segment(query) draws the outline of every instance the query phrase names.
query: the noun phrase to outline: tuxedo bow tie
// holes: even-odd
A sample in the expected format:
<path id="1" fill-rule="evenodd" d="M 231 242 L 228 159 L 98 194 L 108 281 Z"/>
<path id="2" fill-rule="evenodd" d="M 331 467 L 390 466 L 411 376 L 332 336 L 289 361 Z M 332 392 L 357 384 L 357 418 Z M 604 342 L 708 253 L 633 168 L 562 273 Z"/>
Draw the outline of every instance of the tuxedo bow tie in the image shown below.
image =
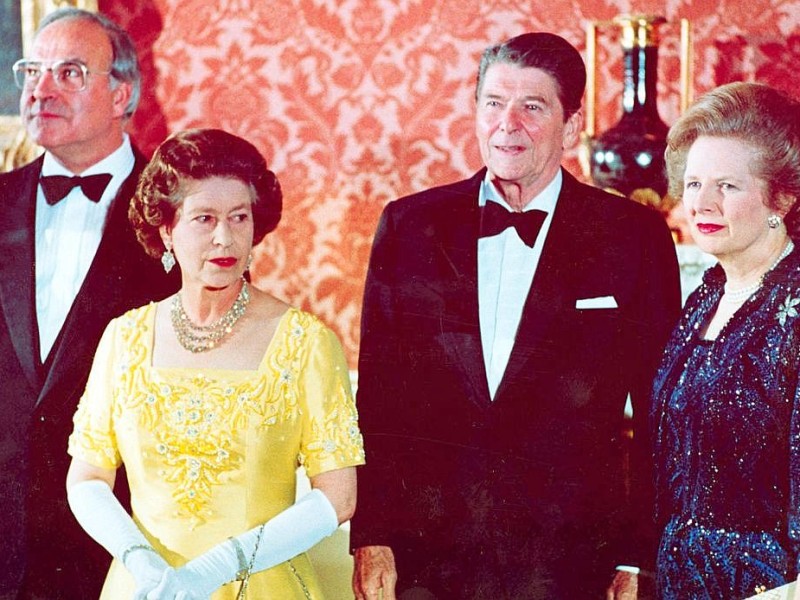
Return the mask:
<path id="1" fill-rule="evenodd" d="M 62 200 L 75 186 L 80 186 L 86 197 L 95 202 L 98 202 L 102 196 L 105 189 L 112 178 L 112 175 L 106 173 L 81 177 L 79 176 L 42 176 L 40 180 L 46 201 L 49 205 L 53 205 Z"/>
<path id="2" fill-rule="evenodd" d="M 510 212 L 494 201 L 487 201 L 481 210 L 480 215 L 481 222 L 480 227 L 480 237 L 490 237 L 500 233 L 509 227 L 514 227 L 522 241 L 530 247 L 534 246 L 539 231 L 548 213 L 537 209 L 524 212 Z"/>

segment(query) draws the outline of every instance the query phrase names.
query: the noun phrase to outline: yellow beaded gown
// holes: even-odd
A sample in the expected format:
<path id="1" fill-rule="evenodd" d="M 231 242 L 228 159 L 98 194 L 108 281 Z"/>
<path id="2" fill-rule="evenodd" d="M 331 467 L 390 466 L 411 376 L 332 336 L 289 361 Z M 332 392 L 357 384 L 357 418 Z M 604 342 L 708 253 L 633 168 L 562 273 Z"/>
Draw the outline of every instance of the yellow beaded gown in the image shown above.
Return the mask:
<path id="1" fill-rule="evenodd" d="M 295 503 L 296 468 L 303 464 L 309 477 L 332 470 L 364 463 L 364 453 L 344 355 L 336 336 L 313 315 L 291 308 L 282 317 L 257 371 L 207 370 L 152 367 L 155 303 L 132 310 L 110 323 L 99 345 L 87 386 L 76 413 L 68 450 L 72 456 L 99 467 L 115 470 L 124 462 L 130 487 L 133 519 L 154 546 L 172 566 L 179 566 L 221 542 L 261 524 Z M 251 577 L 246 597 L 261 600 L 319 599 L 324 597 L 307 556 L 303 554 Z M 135 586 L 126 568 L 115 560 L 109 571 L 100 600 L 126 600 L 132 598 Z M 240 584 L 236 582 L 222 587 L 212 596 L 213 600 L 234 600 Z"/>

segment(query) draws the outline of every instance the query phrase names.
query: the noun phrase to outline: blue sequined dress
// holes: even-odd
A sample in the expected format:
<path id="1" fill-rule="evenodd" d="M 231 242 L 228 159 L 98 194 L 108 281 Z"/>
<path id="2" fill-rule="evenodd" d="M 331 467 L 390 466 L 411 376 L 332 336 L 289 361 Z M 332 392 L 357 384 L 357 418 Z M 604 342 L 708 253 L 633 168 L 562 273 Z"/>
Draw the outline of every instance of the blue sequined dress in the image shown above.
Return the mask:
<path id="1" fill-rule="evenodd" d="M 702 333 L 722 296 L 725 276 L 719 264 L 705 272 L 702 285 L 689 297 L 681 319 L 668 344 L 654 383 L 651 423 L 653 428 L 657 497 L 657 516 L 662 532 L 657 561 L 658 596 L 665 600 L 742 599 L 796 578 L 800 545 L 800 390 L 797 383 L 800 366 L 800 250 L 796 249 L 765 277 L 763 286 L 740 307 L 714 341 L 702 340 Z"/>

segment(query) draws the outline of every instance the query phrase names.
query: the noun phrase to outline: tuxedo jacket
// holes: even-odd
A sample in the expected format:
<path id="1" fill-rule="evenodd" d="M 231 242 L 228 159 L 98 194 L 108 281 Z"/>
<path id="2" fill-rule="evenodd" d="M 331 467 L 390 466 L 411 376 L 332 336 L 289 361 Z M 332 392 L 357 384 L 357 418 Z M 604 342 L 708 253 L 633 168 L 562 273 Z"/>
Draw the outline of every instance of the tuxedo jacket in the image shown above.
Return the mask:
<path id="1" fill-rule="evenodd" d="M 526 303 L 507 367 L 493 400 L 488 389 L 479 328 L 477 276 L 478 196 L 485 169 L 469 179 L 391 202 L 384 210 L 374 240 L 364 295 L 357 398 L 368 463 L 359 472 L 358 506 L 351 528 L 351 546 L 388 545 L 395 551 L 401 587 L 421 587 L 441 598 L 589 598 L 610 582 L 617 564 L 644 565 L 652 556 L 652 491 L 646 420 L 651 377 L 680 309 L 679 272 L 671 234 L 657 211 L 580 183 L 567 172 Z M 629 393 L 634 407 L 633 440 L 626 433 L 624 408 Z"/>
<path id="2" fill-rule="evenodd" d="M 80 529 L 67 507 L 65 481 L 68 466 L 67 439 L 72 430 L 72 418 L 87 379 L 96 346 L 107 322 L 131 308 L 168 295 L 177 288 L 177 278 L 166 276 L 157 261 L 145 256 L 127 219 L 128 205 L 146 160 L 137 151 L 134 170 L 111 203 L 103 234 L 96 255 L 46 362 L 41 364 L 35 301 L 35 212 L 37 188 L 43 157 L 15 171 L 0 174 L 0 205 L 3 215 L 0 226 L 0 306 L 0 507 L 0 537 L 3 549 L 0 553 L 0 599 L 29 598 L 97 599 L 108 562 L 108 554 Z M 57 260 L 72 260 L 69 255 Z"/>

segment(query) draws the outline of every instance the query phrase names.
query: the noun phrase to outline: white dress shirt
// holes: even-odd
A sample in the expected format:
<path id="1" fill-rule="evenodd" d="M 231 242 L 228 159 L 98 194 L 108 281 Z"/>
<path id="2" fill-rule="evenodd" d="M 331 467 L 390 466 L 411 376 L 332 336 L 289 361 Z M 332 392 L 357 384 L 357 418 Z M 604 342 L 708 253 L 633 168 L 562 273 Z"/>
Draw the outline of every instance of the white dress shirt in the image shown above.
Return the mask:
<path id="1" fill-rule="evenodd" d="M 512 227 L 492 237 L 478 238 L 478 273 L 479 317 L 482 346 L 490 393 L 493 400 L 503 376 L 513 347 L 523 308 L 540 258 L 562 183 L 562 175 L 560 169 L 549 185 L 525 207 L 524 211 L 538 209 L 548 212 L 533 248 L 527 246 Z M 481 207 L 488 201 L 497 202 L 507 209 L 512 210 L 490 180 L 488 172 L 480 190 L 478 202 Z"/>
<path id="2" fill-rule="evenodd" d="M 40 345 L 40 357 L 43 363 L 51 350 L 86 276 L 100 243 L 110 205 L 122 184 L 133 170 L 135 159 L 129 138 L 125 135 L 122 145 L 109 156 L 82 172 L 81 176 L 104 173 L 113 175 L 99 202 L 95 203 L 86 197 L 80 187 L 74 187 L 63 200 L 52 206 L 46 203 L 41 185 L 38 186 L 35 215 L 35 264 L 36 308 Z M 45 153 L 41 175 L 77 175 L 64 168 L 50 153 Z"/>

